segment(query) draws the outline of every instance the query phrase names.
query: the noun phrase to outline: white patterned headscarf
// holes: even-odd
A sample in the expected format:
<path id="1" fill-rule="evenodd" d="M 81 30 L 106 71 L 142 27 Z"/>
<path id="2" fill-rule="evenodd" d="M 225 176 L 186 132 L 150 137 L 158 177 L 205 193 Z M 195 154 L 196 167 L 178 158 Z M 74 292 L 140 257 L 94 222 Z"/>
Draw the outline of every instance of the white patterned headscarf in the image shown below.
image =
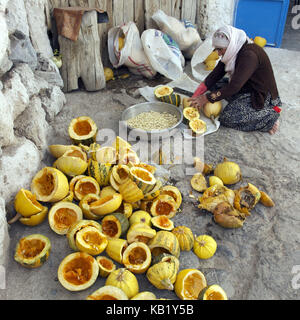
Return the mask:
<path id="1" fill-rule="evenodd" d="M 221 60 L 225 65 L 225 70 L 229 75 L 231 79 L 234 72 L 236 59 L 238 53 L 246 41 L 251 42 L 244 31 L 236 28 L 229 25 L 225 25 L 217 30 L 213 35 L 212 43 L 215 48 L 227 48 L 225 53 Z"/>

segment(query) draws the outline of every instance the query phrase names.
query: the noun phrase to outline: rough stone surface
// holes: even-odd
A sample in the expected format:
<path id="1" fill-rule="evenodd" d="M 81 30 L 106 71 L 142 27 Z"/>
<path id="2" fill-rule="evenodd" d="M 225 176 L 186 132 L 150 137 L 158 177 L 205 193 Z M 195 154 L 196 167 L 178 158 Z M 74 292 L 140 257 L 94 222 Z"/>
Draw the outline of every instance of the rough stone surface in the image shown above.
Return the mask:
<path id="1" fill-rule="evenodd" d="M 46 120 L 46 114 L 42 106 L 41 101 L 39 97 L 33 96 L 30 100 L 29 105 L 22 114 L 18 116 L 14 123 L 15 131 L 19 136 L 23 136 L 30 140 L 43 152 L 47 149 L 48 144 L 47 143 L 47 139 L 49 131 L 49 126 Z"/>
<path id="2" fill-rule="evenodd" d="M 44 79 L 39 77 L 37 78 L 32 70 L 27 63 L 20 63 L 15 66 L 14 71 L 18 73 L 20 75 L 22 83 L 26 87 L 29 97 L 31 97 L 34 95 L 39 95 L 39 94 L 41 90 L 49 87 L 49 83 L 45 80 Z"/>
<path id="3" fill-rule="evenodd" d="M 13 115 L 13 110 L 12 106 L 8 103 L 5 97 L 1 91 L 0 92 L 0 100 L 1 110 L 2 114 L 0 118 L 0 146 L 6 146 L 12 144 L 14 141 L 13 120 L 14 120 Z"/>
<path id="4" fill-rule="evenodd" d="M 32 44 L 35 49 L 37 53 L 42 53 L 45 57 L 50 58 L 53 54 L 47 32 L 47 28 L 45 12 L 46 8 L 48 5 L 48 0 L 25 0 L 25 6 L 27 14 L 27 18 L 30 32 L 30 36 Z"/>
<path id="5" fill-rule="evenodd" d="M 221 127 L 216 133 L 204 137 L 204 156 L 207 163 L 218 164 L 224 156 L 240 165 L 244 180 L 231 187 L 235 189 L 250 182 L 269 194 L 275 202 L 275 207 L 267 208 L 258 203 L 241 229 L 224 229 L 215 223 L 211 214 L 198 210 L 197 191 L 191 192 L 196 198 L 191 198 L 190 176 L 186 175 L 186 165 L 165 165 L 171 175 L 168 182 L 178 187 L 183 194 L 183 203 L 181 209 L 174 218 L 175 225 L 185 225 L 191 228 L 195 235 L 206 234 L 214 237 L 218 245 L 215 255 L 207 260 L 199 260 L 192 251 L 180 253 L 180 269 L 193 267 L 202 270 L 209 284 L 215 283 L 222 286 L 231 300 L 265 300 L 280 299 L 284 300 L 299 299 L 299 291 L 293 287 L 293 268 L 300 264 L 300 255 L 299 246 L 300 240 L 299 229 L 300 225 L 298 210 L 300 203 L 299 193 L 300 189 L 300 147 L 297 139 L 300 116 L 297 110 L 298 93 L 293 84 L 299 83 L 299 75 L 291 69 L 299 69 L 300 53 L 277 49 L 268 49 L 283 102 L 280 130 L 274 136 L 258 132 L 245 133 Z M 105 90 L 93 93 L 82 91 L 66 94 L 67 102 L 65 106 L 50 123 L 53 129 L 48 144 L 60 143 L 65 144 L 70 143 L 67 131 L 70 119 L 83 115 L 89 115 L 95 120 L 99 128 L 111 128 L 118 134 L 118 123 L 122 111 L 134 103 L 144 102 L 141 97 L 134 98 L 131 93 L 135 92 L 136 86 L 155 85 L 166 82 L 162 76 L 150 81 L 132 75 L 130 79 L 110 81 Z M 82 292 L 72 293 L 64 289 L 56 279 L 57 268 L 64 257 L 72 252 L 65 238 L 51 231 L 47 220 L 34 230 L 49 236 L 52 243 L 53 250 L 46 264 L 35 272 L 25 270 L 13 261 L 13 249 L 10 250 L 11 269 L 8 274 L 8 281 L 13 284 L 6 290 L 7 297 L 17 299 L 85 299 L 87 295 L 105 284 L 105 279 L 99 277 L 93 286 Z M 178 299 L 173 292 L 155 289 L 146 279 L 144 275 L 137 275 L 141 291 L 150 289 L 160 298 Z M 11 227 L 11 249 L 15 246 L 18 239 L 29 232 L 29 228 L 17 223 Z M 51 165 L 55 159 L 47 153 L 43 160 L 43 165 Z M 27 290 L 18 290 L 25 277 L 27 286 Z M 295 65 L 291 68 L 290 61 L 294 61 Z"/>
<path id="6" fill-rule="evenodd" d="M 21 188 L 30 189 L 30 184 L 33 177 L 37 171 L 40 165 L 41 157 L 40 153 L 36 146 L 29 140 L 24 137 L 16 138 L 16 143 L 2 149 L 3 153 L 1 158 L 0 173 L 1 186 L 0 189 L 0 195 L 5 201 L 8 213 L 14 212 L 11 201 L 14 199 L 15 195 Z"/>
<path id="7" fill-rule="evenodd" d="M 6 79 L 3 84 L 3 94 L 6 99 L 8 105 L 12 108 L 13 116 L 13 120 L 14 120 L 25 110 L 29 103 L 29 97 L 26 89 L 22 82 L 20 77 L 18 73 L 13 70 L 11 72 L 7 74 Z"/>
<path id="8" fill-rule="evenodd" d="M 46 113 L 46 120 L 49 122 L 53 120 L 54 120 L 55 116 L 61 111 L 63 107 L 66 102 L 66 100 L 65 96 L 61 90 L 58 86 L 54 86 L 44 91 L 46 92 L 44 92 L 40 97 L 41 98 L 42 106 L 44 109 Z"/>

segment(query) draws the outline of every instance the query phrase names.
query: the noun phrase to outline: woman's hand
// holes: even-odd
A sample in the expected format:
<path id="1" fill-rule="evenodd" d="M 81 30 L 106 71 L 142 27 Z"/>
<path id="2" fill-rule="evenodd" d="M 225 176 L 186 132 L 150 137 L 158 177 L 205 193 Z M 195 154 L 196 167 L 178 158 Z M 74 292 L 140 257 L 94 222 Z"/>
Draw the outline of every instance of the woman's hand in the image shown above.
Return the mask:
<path id="1" fill-rule="evenodd" d="M 191 103 L 191 107 L 197 108 L 200 112 L 200 110 L 205 104 L 209 102 L 206 96 L 207 95 L 201 95 L 199 96 L 190 98 L 187 100 Z"/>

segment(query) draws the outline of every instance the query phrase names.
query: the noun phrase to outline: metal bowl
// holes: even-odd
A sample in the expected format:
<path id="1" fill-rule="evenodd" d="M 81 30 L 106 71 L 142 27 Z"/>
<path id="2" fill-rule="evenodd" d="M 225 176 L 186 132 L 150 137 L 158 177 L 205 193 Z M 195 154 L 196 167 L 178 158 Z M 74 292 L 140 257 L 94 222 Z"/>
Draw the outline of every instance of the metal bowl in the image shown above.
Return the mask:
<path id="1" fill-rule="evenodd" d="M 172 130 L 179 126 L 183 119 L 183 114 L 180 108 L 174 105 L 162 102 L 146 102 L 144 103 L 136 104 L 124 110 L 122 114 L 122 120 L 127 128 L 131 130 L 135 130 L 147 135 L 152 137 L 156 135 L 161 137 L 164 133 L 168 133 Z M 145 112 L 150 112 L 148 111 L 162 112 L 166 112 L 176 116 L 179 121 L 172 127 L 160 130 L 145 130 L 141 129 L 133 128 L 127 125 L 127 120 L 137 116 L 139 114 Z"/>

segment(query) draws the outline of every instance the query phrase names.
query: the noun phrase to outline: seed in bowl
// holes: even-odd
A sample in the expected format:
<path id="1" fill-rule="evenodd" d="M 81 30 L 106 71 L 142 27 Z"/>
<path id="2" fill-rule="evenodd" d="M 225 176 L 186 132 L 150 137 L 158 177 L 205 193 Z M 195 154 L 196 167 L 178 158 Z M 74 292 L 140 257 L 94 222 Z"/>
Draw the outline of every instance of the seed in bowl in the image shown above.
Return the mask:
<path id="1" fill-rule="evenodd" d="M 176 116 L 166 112 L 160 112 L 150 111 L 148 112 L 143 112 L 132 118 L 127 120 L 127 125 L 133 128 L 136 128 L 149 131 L 152 130 L 160 130 L 169 128 L 174 126 L 178 122 L 178 118 Z"/>

